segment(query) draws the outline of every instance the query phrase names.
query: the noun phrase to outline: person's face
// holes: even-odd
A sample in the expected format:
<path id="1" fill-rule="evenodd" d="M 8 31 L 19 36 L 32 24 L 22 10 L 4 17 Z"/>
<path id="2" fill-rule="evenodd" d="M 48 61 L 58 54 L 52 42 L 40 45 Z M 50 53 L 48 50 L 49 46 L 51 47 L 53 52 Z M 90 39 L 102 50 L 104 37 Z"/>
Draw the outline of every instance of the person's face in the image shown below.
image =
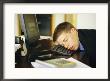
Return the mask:
<path id="1" fill-rule="evenodd" d="M 73 50 L 77 50 L 79 46 L 79 42 L 78 33 L 73 27 L 70 32 L 66 33 L 67 32 L 63 32 L 58 38 L 55 43 L 58 44 L 62 45 L 63 46 L 68 49 Z"/>

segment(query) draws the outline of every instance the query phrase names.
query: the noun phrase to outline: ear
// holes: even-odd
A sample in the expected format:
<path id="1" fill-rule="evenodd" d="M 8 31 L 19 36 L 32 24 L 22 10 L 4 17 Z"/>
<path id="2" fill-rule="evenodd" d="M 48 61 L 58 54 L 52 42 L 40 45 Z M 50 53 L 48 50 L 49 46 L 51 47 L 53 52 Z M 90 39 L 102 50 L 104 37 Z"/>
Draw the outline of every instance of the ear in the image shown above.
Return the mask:
<path id="1" fill-rule="evenodd" d="M 71 33 L 75 33 L 73 34 L 78 35 L 78 33 L 76 29 L 74 28 L 72 28 L 71 31 Z"/>
<path id="2" fill-rule="evenodd" d="M 75 32 L 75 29 L 73 28 L 72 27 L 71 32 Z"/>

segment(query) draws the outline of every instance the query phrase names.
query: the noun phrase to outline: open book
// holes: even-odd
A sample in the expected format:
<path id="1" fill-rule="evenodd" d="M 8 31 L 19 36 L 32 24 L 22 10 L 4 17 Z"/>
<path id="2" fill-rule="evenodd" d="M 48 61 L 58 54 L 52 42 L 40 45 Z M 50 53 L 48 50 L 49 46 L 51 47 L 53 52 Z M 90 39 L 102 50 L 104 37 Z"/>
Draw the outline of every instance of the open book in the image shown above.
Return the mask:
<path id="1" fill-rule="evenodd" d="M 57 59 L 53 59 L 44 61 L 38 60 L 34 61 L 36 62 L 32 62 L 30 63 L 34 66 L 32 67 L 39 68 L 91 68 L 89 66 L 75 59 L 71 58 L 67 59 L 63 58 L 59 58 Z"/>

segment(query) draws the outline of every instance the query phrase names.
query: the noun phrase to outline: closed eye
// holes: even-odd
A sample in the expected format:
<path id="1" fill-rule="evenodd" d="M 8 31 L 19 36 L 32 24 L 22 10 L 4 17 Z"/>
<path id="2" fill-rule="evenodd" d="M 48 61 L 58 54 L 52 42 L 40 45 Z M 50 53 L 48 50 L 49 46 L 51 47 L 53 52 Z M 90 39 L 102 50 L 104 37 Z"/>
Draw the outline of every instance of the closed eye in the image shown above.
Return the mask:
<path id="1" fill-rule="evenodd" d="M 63 42 L 67 42 L 68 40 L 69 39 L 64 39 Z"/>

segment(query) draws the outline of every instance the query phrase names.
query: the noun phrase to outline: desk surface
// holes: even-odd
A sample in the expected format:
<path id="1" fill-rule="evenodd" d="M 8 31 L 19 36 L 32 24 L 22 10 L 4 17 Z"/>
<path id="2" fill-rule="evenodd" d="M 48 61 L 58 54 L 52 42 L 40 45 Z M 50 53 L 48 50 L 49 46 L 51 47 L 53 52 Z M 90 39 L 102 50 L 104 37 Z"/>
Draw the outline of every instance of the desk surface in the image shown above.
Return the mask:
<path id="1" fill-rule="evenodd" d="M 31 62 L 27 62 L 27 57 L 25 56 L 20 56 L 20 60 L 19 63 L 15 64 L 15 68 L 33 68 L 33 65 L 32 67 Z M 71 57 L 89 66 L 88 61 L 88 59 L 86 58 L 82 58 L 81 54 L 77 53 L 78 54 L 75 54 Z M 71 58 L 68 56 L 56 56 L 56 58 Z M 82 53 L 82 55 L 83 55 L 83 54 Z M 44 59 L 43 58 L 43 60 L 44 60 Z"/>
<path id="2" fill-rule="evenodd" d="M 82 52 L 74 54 L 71 56 L 54 56 L 54 58 L 70 58 L 71 57 L 89 66 L 90 66 L 89 63 L 87 56 L 87 54 L 85 54 Z M 33 68 L 30 61 L 29 63 L 28 60 L 28 53 L 27 56 L 18 56 L 19 60 L 19 61 L 16 65 L 15 63 L 15 68 Z M 50 40 L 40 40 L 39 43 L 43 45 L 42 46 L 43 48 L 41 49 L 49 49 L 52 45 L 52 41 Z M 43 59 L 46 60 L 48 59 Z M 37 58 L 36 57 L 36 59 L 37 59 Z M 51 59 L 51 58 L 50 57 L 50 59 Z"/>
<path id="3" fill-rule="evenodd" d="M 91 67 L 75 59 L 71 57 L 67 59 L 63 58 L 54 59 L 43 61 L 39 60 L 35 60 L 35 62 L 31 62 L 32 66 L 35 68 L 91 68 Z"/>

